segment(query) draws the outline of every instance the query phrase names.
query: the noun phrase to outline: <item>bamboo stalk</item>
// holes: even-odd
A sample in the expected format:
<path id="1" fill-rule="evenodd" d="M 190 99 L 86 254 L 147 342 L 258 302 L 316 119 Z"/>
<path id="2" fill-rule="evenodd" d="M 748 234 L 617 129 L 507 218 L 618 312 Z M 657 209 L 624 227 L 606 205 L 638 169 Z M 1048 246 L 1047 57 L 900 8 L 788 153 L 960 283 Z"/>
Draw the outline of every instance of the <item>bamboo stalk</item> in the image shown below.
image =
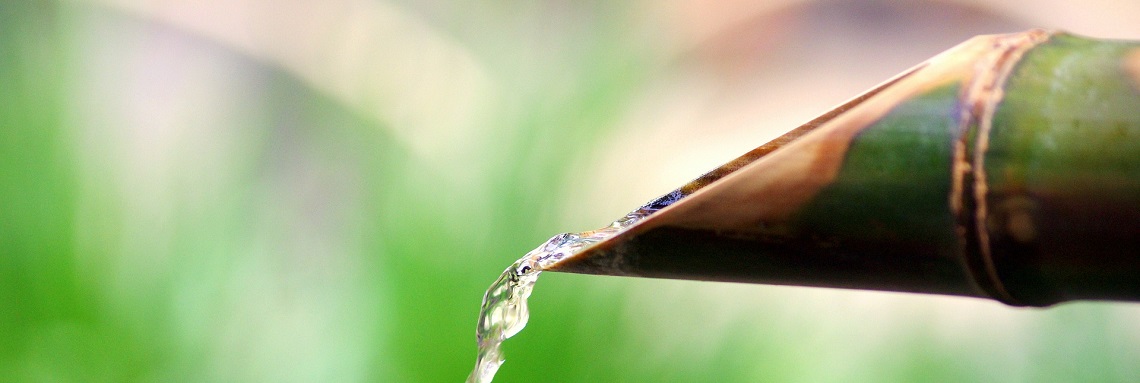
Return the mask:
<path id="1" fill-rule="evenodd" d="M 991 298 L 1013 305 L 1045 306 L 1071 300 L 1140 300 L 1140 42 L 1092 40 L 1063 33 L 1034 30 L 1022 33 L 976 37 L 913 68 L 828 113 L 642 207 L 655 213 L 608 239 L 545 267 L 549 271 L 932 293 Z"/>

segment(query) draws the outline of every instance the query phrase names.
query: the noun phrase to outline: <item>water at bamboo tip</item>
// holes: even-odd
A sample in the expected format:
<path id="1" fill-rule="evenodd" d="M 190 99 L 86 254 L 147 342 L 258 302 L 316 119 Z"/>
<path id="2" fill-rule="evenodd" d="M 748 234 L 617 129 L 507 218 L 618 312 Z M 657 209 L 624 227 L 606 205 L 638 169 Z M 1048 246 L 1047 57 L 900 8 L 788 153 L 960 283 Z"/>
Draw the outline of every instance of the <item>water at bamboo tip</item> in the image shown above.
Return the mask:
<path id="1" fill-rule="evenodd" d="M 844 288 L 955 295 L 992 299 L 1014 306 L 1047 306 L 1071 300 L 1140 301 L 1140 42 L 1089 39 L 1064 33 L 1033 30 L 1021 33 L 975 37 L 891 79 L 827 113 L 649 203 L 606 228 L 590 232 L 558 235 L 508 268 L 484 298 L 478 330 L 479 360 L 468 382 L 489 382 L 503 360 L 499 343 L 520 331 L 527 318 L 526 300 L 540 271 Z"/>

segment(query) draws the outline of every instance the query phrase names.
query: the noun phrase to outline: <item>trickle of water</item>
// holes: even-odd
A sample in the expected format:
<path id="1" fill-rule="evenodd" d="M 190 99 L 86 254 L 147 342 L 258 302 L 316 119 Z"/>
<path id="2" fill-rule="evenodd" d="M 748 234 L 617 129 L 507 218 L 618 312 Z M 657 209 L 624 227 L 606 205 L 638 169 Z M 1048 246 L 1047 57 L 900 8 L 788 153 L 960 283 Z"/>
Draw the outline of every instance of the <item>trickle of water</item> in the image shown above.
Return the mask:
<path id="1" fill-rule="evenodd" d="M 476 366 L 467 379 L 466 383 L 490 383 L 499 368 L 505 360 L 501 348 L 502 342 L 516 334 L 524 328 L 529 318 L 527 302 L 539 275 L 544 268 L 575 254 L 592 245 L 623 231 L 659 209 L 643 207 L 600 229 L 578 233 L 565 233 L 555 236 L 514 263 L 493 283 L 484 295 L 477 330 L 478 353 Z"/>

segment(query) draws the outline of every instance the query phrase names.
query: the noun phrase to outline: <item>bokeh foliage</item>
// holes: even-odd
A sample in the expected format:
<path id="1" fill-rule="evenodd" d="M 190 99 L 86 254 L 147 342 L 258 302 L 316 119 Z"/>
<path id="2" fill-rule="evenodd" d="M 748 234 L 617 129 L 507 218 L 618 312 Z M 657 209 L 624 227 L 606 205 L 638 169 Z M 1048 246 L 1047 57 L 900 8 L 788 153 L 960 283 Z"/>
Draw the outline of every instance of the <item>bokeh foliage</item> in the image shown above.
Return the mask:
<path id="1" fill-rule="evenodd" d="M 0 381 L 59 382 L 197 381 L 304 382 L 441 382 L 462 380 L 474 363 L 474 319 L 483 290 L 513 260 L 557 231 L 582 230 L 564 212 L 592 209 L 578 194 L 605 141 L 615 138 L 625 114 L 671 69 L 656 33 L 636 4 L 545 2 L 397 4 L 473 55 L 496 90 L 475 123 L 482 133 L 449 157 L 421 153 L 394 132 L 392 122 L 345 103 L 279 63 L 159 20 L 113 7 L 80 2 L 0 1 Z M 507 360 L 497 381 L 846 381 L 1133 381 L 1140 377 L 1140 310 L 1125 304 L 1072 304 L 1045 311 L 1008 309 L 993 303 L 961 299 L 671 281 L 641 281 L 547 273 L 537 285 L 530 328 L 506 344 Z M 601 224 L 622 212 L 577 213 Z"/>

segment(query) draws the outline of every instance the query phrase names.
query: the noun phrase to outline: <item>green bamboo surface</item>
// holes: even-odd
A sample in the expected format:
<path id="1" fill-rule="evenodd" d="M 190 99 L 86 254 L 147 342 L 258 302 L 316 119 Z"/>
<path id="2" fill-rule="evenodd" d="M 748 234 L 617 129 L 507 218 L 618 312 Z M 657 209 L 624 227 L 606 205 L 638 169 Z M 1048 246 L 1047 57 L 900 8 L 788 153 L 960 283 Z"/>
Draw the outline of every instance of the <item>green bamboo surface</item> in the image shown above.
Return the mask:
<path id="1" fill-rule="evenodd" d="M 624 211 L 588 212 L 592 203 L 581 199 L 580 165 L 592 162 L 655 80 L 671 69 L 656 44 L 659 33 L 629 31 L 640 15 L 633 6 L 602 4 L 394 4 L 467 49 L 485 66 L 500 99 L 479 121 L 489 138 L 469 142 L 470 156 L 443 166 L 402 141 L 396 130 L 267 59 L 140 14 L 88 3 L 0 2 L 0 382 L 159 382 L 182 381 L 283 382 L 445 382 L 462 380 L 473 364 L 475 317 L 483 290 L 506 265 L 553 233 L 604 222 Z M 1044 311 L 1008 309 L 995 303 L 953 298 L 669 281 L 649 281 L 543 274 L 533 297 L 531 326 L 506 344 L 507 360 L 496 381 L 645 381 L 901 381 L 1134 381 L 1140 378 L 1140 311 L 1132 305 L 1081 303 Z M 899 68 L 868 76 L 864 88 Z M 624 195 L 631 207 L 652 195 Z M 551 14 L 567 15 L 556 23 L 544 18 Z M 937 45 L 914 59 L 945 49 Z"/>
<path id="2" fill-rule="evenodd" d="M 1039 272 L 1006 272 L 1011 284 L 1026 285 L 1048 280 L 1042 287 L 1020 292 L 1026 299 L 1043 301 L 1092 296 L 1116 289 L 1121 296 L 1135 295 L 1138 288 L 1131 281 L 1135 270 L 1126 266 L 1126 258 L 1136 255 L 1138 227 L 1131 223 L 1140 221 L 1140 166 L 1136 161 L 1140 146 L 1140 79 L 1127 69 L 1140 48 L 1140 42 L 1119 41 L 1097 42 L 1070 36 L 1059 36 L 1031 53 L 1011 76 L 1005 101 L 995 116 L 994 124 L 1003 128 L 994 130 L 986 160 L 991 170 L 988 180 L 991 192 L 987 203 L 999 212 L 997 221 L 1006 222 L 1021 209 L 1035 209 L 1041 225 L 1025 235 L 1040 239 L 1036 245 L 1059 255 L 1045 258 Z M 1091 278 L 1080 275 L 1094 268 L 1080 262 L 1065 267 L 1063 257 L 1095 256 L 1099 254 L 1119 254 L 1105 257 L 1105 274 Z M 1013 230 L 1005 230 L 995 241 L 1016 251 L 1020 241 Z M 1009 207 L 1024 202 L 1026 195 L 1040 199 L 1039 206 Z M 1064 73 L 1052 82 L 1044 79 L 1041 73 Z M 1094 91 L 1064 91 L 1094 85 L 1100 89 Z M 1039 105 L 1040 113 L 1025 113 L 1034 105 Z M 1078 233 L 1084 238 L 1068 237 L 1066 233 Z M 1058 147 L 1052 143 L 1072 143 Z M 1129 291 L 1119 288 L 1134 285 Z"/>

